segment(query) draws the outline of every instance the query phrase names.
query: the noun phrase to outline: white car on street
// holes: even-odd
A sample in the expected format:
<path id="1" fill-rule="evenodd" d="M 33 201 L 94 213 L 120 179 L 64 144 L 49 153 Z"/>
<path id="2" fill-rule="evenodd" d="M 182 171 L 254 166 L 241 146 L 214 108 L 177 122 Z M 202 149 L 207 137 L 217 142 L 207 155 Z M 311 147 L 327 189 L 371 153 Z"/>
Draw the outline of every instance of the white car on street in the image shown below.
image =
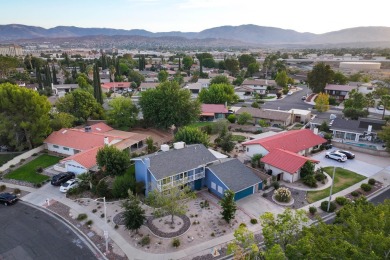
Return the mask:
<path id="1" fill-rule="evenodd" d="M 345 154 L 337 152 L 338 151 L 333 151 L 331 152 L 326 152 L 326 153 L 325 157 L 328 158 L 336 160 L 340 162 L 344 162 L 347 161 L 347 156 Z"/>
<path id="2" fill-rule="evenodd" d="M 70 189 L 78 186 L 79 185 L 79 181 L 76 179 L 72 179 L 70 180 L 69 180 L 61 185 L 60 190 L 61 192 L 65 193 Z"/>

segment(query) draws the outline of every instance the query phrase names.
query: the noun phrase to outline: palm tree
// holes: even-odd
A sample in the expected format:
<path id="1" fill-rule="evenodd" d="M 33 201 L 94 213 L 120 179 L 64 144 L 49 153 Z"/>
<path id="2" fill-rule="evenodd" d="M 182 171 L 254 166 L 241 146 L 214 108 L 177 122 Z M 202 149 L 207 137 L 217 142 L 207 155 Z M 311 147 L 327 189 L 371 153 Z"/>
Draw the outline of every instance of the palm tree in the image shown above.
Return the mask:
<path id="1" fill-rule="evenodd" d="M 380 99 L 381 99 L 380 102 L 381 106 L 382 104 L 384 108 L 383 110 L 382 119 L 386 118 L 385 117 L 385 115 L 386 107 L 390 106 L 390 95 L 382 95 Z"/>
<path id="2" fill-rule="evenodd" d="M 87 186 L 88 185 L 91 191 L 92 189 L 92 174 L 90 172 L 86 172 L 86 173 L 81 174 L 77 176 L 77 180 L 78 179 L 82 182 L 79 184 Z"/>
<path id="3" fill-rule="evenodd" d="M 116 71 L 115 67 L 112 65 L 109 67 L 110 78 L 113 83 L 114 81 L 113 75 L 114 76 L 116 72 Z"/>

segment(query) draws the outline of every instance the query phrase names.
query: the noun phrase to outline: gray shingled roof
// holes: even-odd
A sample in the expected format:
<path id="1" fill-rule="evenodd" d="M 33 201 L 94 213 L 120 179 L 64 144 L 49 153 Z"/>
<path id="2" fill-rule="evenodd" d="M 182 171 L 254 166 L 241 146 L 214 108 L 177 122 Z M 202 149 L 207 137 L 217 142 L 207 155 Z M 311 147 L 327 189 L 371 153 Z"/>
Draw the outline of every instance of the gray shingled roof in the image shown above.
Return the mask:
<path id="1" fill-rule="evenodd" d="M 183 172 L 187 171 L 212 162 L 218 160 L 204 145 L 200 144 L 186 146 L 181 149 L 172 149 L 168 151 L 155 154 L 148 155 L 141 158 L 150 158 L 150 170 L 157 180 Z"/>
<path id="2" fill-rule="evenodd" d="M 242 190 L 248 187 L 257 184 L 263 181 L 258 177 L 247 167 L 243 164 L 237 159 L 231 159 L 208 167 L 229 189 L 235 192 Z"/>
<path id="3" fill-rule="evenodd" d="M 385 124 L 385 121 L 383 120 L 364 118 L 362 118 L 358 120 L 350 120 L 339 118 L 335 118 L 332 125 L 330 128 L 332 130 L 338 130 L 351 131 L 357 133 L 363 133 L 368 130 L 368 125 L 372 125 L 372 131 L 380 131 Z"/>

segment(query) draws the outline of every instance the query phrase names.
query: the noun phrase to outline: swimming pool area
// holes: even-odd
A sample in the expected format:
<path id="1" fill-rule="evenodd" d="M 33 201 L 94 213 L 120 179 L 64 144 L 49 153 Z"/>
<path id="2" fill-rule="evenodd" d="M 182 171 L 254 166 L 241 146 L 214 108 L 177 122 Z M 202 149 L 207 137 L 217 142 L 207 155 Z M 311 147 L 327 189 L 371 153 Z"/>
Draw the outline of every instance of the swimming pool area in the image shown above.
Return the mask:
<path id="1" fill-rule="evenodd" d="M 346 144 L 355 146 L 364 148 L 374 150 L 378 150 L 376 145 L 368 144 L 364 143 L 360 143 L 346 142 L 344 140 L 344 144 Z"/>

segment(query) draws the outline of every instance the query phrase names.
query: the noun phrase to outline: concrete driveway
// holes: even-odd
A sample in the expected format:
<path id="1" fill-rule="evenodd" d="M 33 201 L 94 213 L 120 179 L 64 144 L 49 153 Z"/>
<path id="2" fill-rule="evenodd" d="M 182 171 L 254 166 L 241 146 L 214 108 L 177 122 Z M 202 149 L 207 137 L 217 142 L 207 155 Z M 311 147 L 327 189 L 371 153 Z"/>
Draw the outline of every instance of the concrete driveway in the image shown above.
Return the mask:
<path id="1" fill-rule="evenodd" d="M 357 173 L 366 177 L 370 177 L 384 169 L 385 167 L 381 166 L 381 163 L 377 163 L 378 157 L 367 154 L 358 153 L 358 154 L 354 152 L 356 156 L 353 160 L 348 160 L 345 162 L 339 162 L 335 160 L 326 158 L 325 157 L 326 150 L 313 156 L 312 158 L 321 162 L 316 167 L 325 167 L 330 166 L 341 167 Z M 382 158 L 385 160 L 390 158 Z M 381 161 L 382 159 L 380 156 L 379 158 Z M 333 149 L 327 151 L 333 151 Z"/>
<path id="2" fill-rule="evenodd" d="M 276 204 L 271 202 L 260 195 L 260 193 L 255 193 L 255 194 L 239 200 L 238 202 L 237 200 L 237 206 L 246 213 L 257 219 L 266 212 L 270 212 L 276 214 L 282 213 L 284 210 L 284 208 Z"/>

